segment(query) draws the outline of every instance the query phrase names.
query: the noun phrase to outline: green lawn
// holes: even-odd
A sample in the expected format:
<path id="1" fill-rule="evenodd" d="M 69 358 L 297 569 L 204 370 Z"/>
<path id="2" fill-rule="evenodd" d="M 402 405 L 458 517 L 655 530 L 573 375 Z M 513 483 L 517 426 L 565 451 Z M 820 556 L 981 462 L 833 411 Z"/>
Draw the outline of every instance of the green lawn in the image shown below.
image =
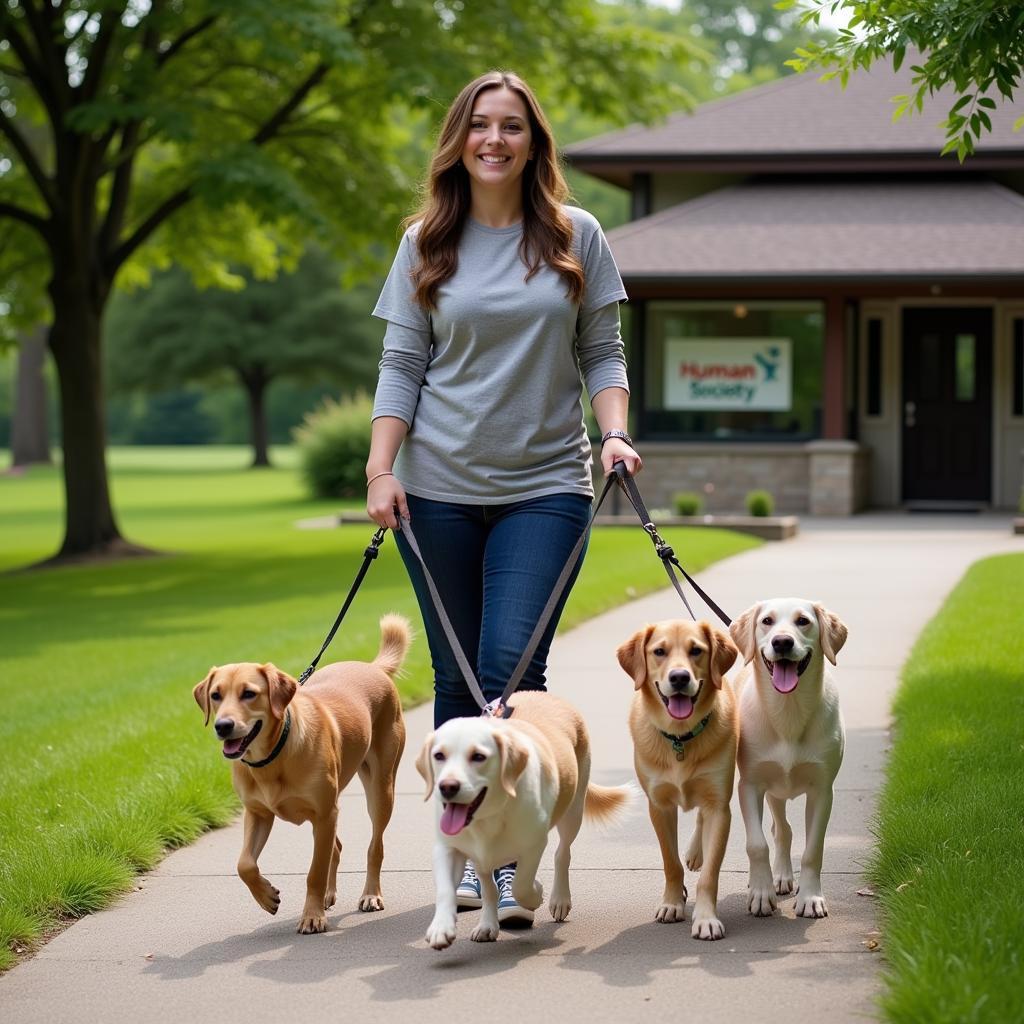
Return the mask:
<path id="1" fill-rule="evenodd" d="M 236 660 L 271 660 L 296 675 L 316 652 L 350 585 L 372 532 L 369 525 L 329 530 L 298 530 L 295 521 L 336 511 L 337 504 L 306 499 L 289 450 L 276 451 L 273 470 L 248 471 L 246 449 L 147 449 L 111 451 L 114 500 L 125 537 L 167 553 L 113 564 L 0 575 L 0 626 L 4 658 L 0 775 L 0 969 L 12 962 L 12 948 L 35 941 L 56 918 L 90 912 L 130 885 L 135 872 L 153 865 L 166 849 L 189 841 L 206 828 L 227 821 L 237 809 L 228 769 L 203 725 L 190 691 L 211 665 Z M 598 529 L 562 622 L 565 627 L 668 582 L 641 529 Z M 41 467 L 20 477 L 0 476 L 0 572 L 52 555 L 61 537 L 61 484 L 58 470 Z M 392 540 L 387 539 L 327 658 L 370 658 L 377 651 L 379 615 L 388 609 L 406 613 L 423 636 L 414 600 Z M 668 530 L 666 536 L 690 571 L 759 543 L 743 535 L 711 530 Z M 412 647 L 402 688 L 407 705 L 425 700 L 430 692 L 429 659 L 422 638 Z M 619 638 L 608 638 L 609 662 Z"/>
<path id="2" fill-rule="evenodd" d="M 878 847 L 870 874 L 881 899 L 886 970 L 882 1008 L 888 1020 L 905 1024 L 990 1022 L 1000 1024 L 1024 1019 L 1024 637 L 1024 554 L 987 559 L 974 565 L 921 636 L 908 661 L 895 705 L 896 735 L 879 812 Z"/>

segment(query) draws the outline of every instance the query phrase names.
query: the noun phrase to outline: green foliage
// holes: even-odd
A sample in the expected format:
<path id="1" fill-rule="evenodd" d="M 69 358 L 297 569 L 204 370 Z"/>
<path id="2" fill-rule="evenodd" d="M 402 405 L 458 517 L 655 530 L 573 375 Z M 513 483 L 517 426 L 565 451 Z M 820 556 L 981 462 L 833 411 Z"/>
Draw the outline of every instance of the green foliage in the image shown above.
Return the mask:
<path id="1" fill-rule="evenodd" d="M 336 401 L 328 399 L 317 409 L 306 415 L 302 425 L 295 432 L 304 477 L 312 496 L 323 498 L 356 497 L 364 493 L 366 484 L 365 467 L 370 445 L 372 408 L 372 400 L 363 393 Z"/>
<path id="2" fill-rule="evenodd" d="M 95 910 L 129 887 L 135 872 L 152 867 L 166 849 L 189 842 L 205 829 L 225 822 L 238 810 L 227 767 L 192 698 L 191 689 L 211 665 L 250 658 L 268 659 L 297 674 L 314 654 L 360 562 L 371 526 L 321 530 L 295 529 L 296 520 L 325 515 L 337 504 L 304 500 L 292 450 L 275 451 L 276 468 L 255 475 L 245 470 L 245 449 L 149 449 L 112 449 L 112 474 L 127 529 L 174 554 L 0 577 L 0 631 L 4 638 L 4 710 L 0 730 L 5 755 L 0 761 L 0 971 L 14 961 L 10 946 L 35 942 L 61 914 L 79 915 Z M 430 696 L 430 659 L 412 589 L 393 542 L 386 541 L 326 657 L 367 659 L 377 651 L 379 614 L 386 608 L 409 616 L 416 634 L 400 685 L 407 707 Z M 664 574 L 642 530 L 595 529 L 585 562 L 562 619 L 563 628 L 664 584 Z M 34 467 L 21 477 L 0 476 L 0 571 L 50 552 L 60 530 L 61 482 L 53 467 Z M 727 531 L 666 530 L 665 537 L 686 554 L 692 571 L 759 543 Z"/>
<path id="3" fill-rule="evenodd" d="M 1019 0 L 842 0 L 781 0 L 776 6 L 781 10 L 800 9 L 800 23 L 808 28 L 818 26 L 823 13 L 841 11 L 850 15 L 849 25 L 829 43 L 809 42 L 795 50 L 797 57 L 787 63 L 799 71 L 824 67 L 823 80 L 838 78 L 844 86 L 853 70 L 869 68 L 876 60 L 891 57 L 894 70 L 898 70 L 908 57 L 919 62 L 911 65 L 914 92 L 894 97 L 893 121 L 912 111 L 921 112 L 925 99 L 938 90 L 952 86 L 958 95 L 945 120 L 946 142 L 941 154 L 955 152 L 961 163 L 974 152 L 976 141 L 992 128 L 990 112 L 997 109 L 997 101 L 1012 101 L 1024 67 L 1024 7 Z M 1021 117 L 1014 126 L 1019 129 L 1024 122 Z"/>
<path id="4" fill-rule="evenodd" d="M 774 499 L 771 493 L 765 490 L 752 490 L 745 495 L 745 505 L 749 515 L 757 517 L 766 517 L 773 515 L 775 504 Z"/>
<path id="5" fill-rule="evenodd" d="M 701 514 L 704 506 L 704 500 L 701 495 L 693 492 L 680 491 L 672 495 L 672 507 L 674 514 L 681 516 L 696 516 Z"/>
<path id="6" fill-rule="evenodd" d="M 987 559 L 974 564 L 918 639 L 906 663 L 893 709 L 896 727 L 876 824 L 877 847 L 868 872 L 879 897 L 886 964 L 881 1004 L 886 1020 L 906 1024 L 949 1021 L 999 1024 L 1021 1018 L 1021 944 L 1024 939 L 1024 832 L 1024 785 L 1020 725 L 1024 715 L 1024 695 L 1020 683 L 1024 652 L 1024 633 L 1020 628 L 1020 609 L 1024 601 L 1024 555 L 1014 554 Z M 970 622 L 970 654 L 964 653 L 964 624 Z"/>

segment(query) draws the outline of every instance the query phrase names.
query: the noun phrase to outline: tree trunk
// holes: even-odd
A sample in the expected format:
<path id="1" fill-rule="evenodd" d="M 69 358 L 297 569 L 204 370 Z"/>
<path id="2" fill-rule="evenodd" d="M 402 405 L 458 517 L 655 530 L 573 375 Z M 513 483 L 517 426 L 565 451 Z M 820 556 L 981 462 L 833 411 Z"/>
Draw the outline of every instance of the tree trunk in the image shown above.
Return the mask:
<path id="1" fill-rule="evenodd" d="M 250 435 L 253 452 L 252 468 L 267 467 L 271 465 L 269 458 L 269 430 L 265 406 L 265 395 L 269 380 L 264 370 L 258 367 L 254 369 L 250 368 L 239 372 L 247 394 L 250 414 Z"/>
<path id="2" fill-rule="evenodd" d="M 84 289 L 63 289 L 51 282 L 54 318 L 48 341 L 57 368 L 62 418 L 63 467 L 66 501 L 66 533 L 60 550 L 51 563 L 83 560 L 99 557 L 144 553 L 144 549 L 128 544 L 122 537 L 115 520 L 110 500 L 105 453 L 106 438 L 101 361 L 101 321 L 105 296 L 97 301 Z"/>
<path id="3" fill-rule="evenodd" d="M 51 462 L 47 414 L 47 392 L 44 371 L 46 356 L 45 328 L 38 328 L 32 332 L 26 332 L 22 337 L 18 352 L 17 377 L 11 439 L 12 465 L 18 467 Z"/>

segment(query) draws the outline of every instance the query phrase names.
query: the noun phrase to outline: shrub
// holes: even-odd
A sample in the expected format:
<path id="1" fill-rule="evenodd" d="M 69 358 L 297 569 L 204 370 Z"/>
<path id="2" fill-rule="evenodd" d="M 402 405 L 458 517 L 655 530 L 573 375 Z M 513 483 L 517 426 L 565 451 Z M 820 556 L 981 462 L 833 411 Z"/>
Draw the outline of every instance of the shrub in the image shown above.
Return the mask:
<path id="1" fill-rule="evenodd" d="M 675 514 L 681 516 L 695 516 L 700 514 L 703 508 L 703 499 L 701 495 L 691 492 L 676 492 L 672 498 L 672 504 Z"/>
<path id="2" fill-rule="evenodd" d="M 763 517 L 772 516 L 774 509 L 774 499 L 770 492 L 762 490 L 755 490 L 747 493 L 745 500 L 746 507 L 749 514 L 756 517 Z"/>
<path id="3" fill-rule="evenodd" d="M 326 399 L 320 406 L 306 415 L 301 425 L 295 429 L 294 436 L 300 452 L 300 462 L 307 485 L 316 497 L 327 498 L 350 497 L 363 494 L 365 490 L 365 465 L 369 451 L 371 431 L 372 401 L 364 392 L 339 401 Z"/>

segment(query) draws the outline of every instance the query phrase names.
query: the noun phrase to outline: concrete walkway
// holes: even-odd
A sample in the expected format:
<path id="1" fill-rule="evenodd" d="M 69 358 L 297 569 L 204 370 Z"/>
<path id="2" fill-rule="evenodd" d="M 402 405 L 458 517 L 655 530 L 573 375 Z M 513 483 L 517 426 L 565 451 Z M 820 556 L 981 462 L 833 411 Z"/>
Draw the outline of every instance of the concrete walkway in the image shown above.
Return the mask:
<path id="1" fill-rule="evenodd" d="M 429 707 L 408 715 L 409 747 L 401 767 L 398 806 L 387 836 L 383 914 L 356 913 L 368 827 L 361 794 L 351 790 L 342 797 L 343 875 L 328 934 L 302 937 L 294 932 L 311 851 L 311 831 L 278 823 L 260 862 L 282 893 L 282 909 L 275 919 L 260 911 L 234 873 L 242 832 L 236 824 L 168 857 L 114 908 L 77 923 L 0 981 L 0 1017 L 13 1023 L 232 1021 L 468 1021 L 694 1019 L 721 1022 L 855 1021 L 871 1017 L 881 960 L 868 947 L 875 926 L 873 900 L 856 895 L 870 844 L 868 828 L 887 747 L 888 708 L 901 665 L 919 632 L 970 564 L 990 554 L 1024 550 L 1024 538 L 1011 537 L 1008 517 L 925 517 L 870 515 L 842 521 L 805 521 L 800 538 L 737 556 L 702 573 L 699 581 L 733 615 L 763 596 L 796 595 L 819 599 L 844 619 L 851 632 L 837 671 L 849 739 L 826 844 L 824 884 L 832 916 L 818 921 L 796 920 L 791 897 L 773 919 L 756 920 L 745 913 L 746 863 L 742 822 L 735 801 L 732 833 L 721 879 L 720 913 L 728 934 L 716 944 L 691 940 L 689 925 L 659 925 L 651 919 L 661 891 L 660 856 L 642 799 L 622 825 L 604 833 L 586 824 L 573 850 L 573 914 L 556 926 L 542 908 L 532 931 L 503 933 L 497 944 L 474 944 L 467 939 L 476 911 L 461 915 L 457 945 L 440 954 L 425 947 L 422 938 L 432 912 L 431 815 L 412 761 L 431 723 Z M 665 591 L 614 610 L 557 639 L 551 658 L 551 687 L 584 710 L 593 736 L 595 781 L 613 784 L 634 778 L 626 715 L 633 688 L 614 660 L 615 646 L 645 621 L 685 614 L 673 591 Z M 793 813 L 795 860 L 802 849 L 802 813 Z M 547 890 L 551 881 L 550 848 L 540 876 Z M 688 838 L 693 815 L 685 815 L 682 834 Z M 690 914 L 695 878 L 688 875 Z"/>

